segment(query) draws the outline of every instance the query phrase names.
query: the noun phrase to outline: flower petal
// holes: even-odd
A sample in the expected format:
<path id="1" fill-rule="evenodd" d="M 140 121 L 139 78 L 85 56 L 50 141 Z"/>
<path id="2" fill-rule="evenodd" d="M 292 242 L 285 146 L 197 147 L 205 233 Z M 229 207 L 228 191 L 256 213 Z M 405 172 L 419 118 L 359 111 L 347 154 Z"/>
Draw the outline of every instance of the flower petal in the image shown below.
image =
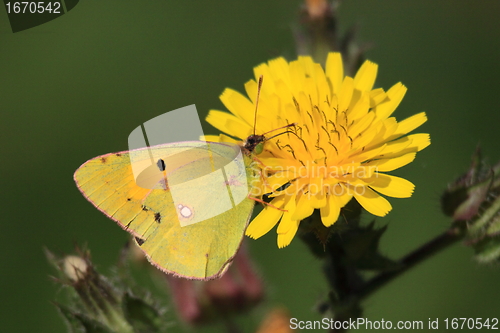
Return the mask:
<path id="1" fill-rule="evenodd" d="M 330 99 L 330 91 L 329 87 L 325 73 L 323 69 L 320 64 L 315 64 L 314 71 L 314 77 L 316 85 L 318 92 L 319 100 L 315 103 L 319 105 L 321 102 L 327 100 L 325 99 Z"/>
<path id="2" fill-rule="evenodd" d="M 372 214 L 378 216 L 385 216 L 392 208 L 391 204 L 384 198 L 374 191 L 369 188 L 365 186 L 360 186 L 353 189 L 352 192 L 357 201 L 361 204 L 362 207 Z"/>
<path id="3" fill-rule="evenodd" d="M 332 86 L 332 94 L 336 94 L 340 91 L 340 87 L 342 83 L 344 78 L 342 58 L 340 53 L 329 53 L 327 58 L 326 65 L 326 75 L 330 82 Z"/>
<path id="4" fill-rule="evenodd" d="M 368 128 L 373 121 L 376 115 L 372 112 L 368 112 L 368 113 L 354 123 L 349 129 L 349 134 L 354 138 L 354 142 L 358 145 L 359 145 L 358 135 Z M 368 104 L 366 104 L 366 107 L 368 107 Z"/>
<path id="5" fill-rule="evenodd" d="M 253 80 L 248 80 L 244 85 L 247 96 L 249 97 L 253 104 L 255 104 L 257 95 L 258 86 L 257 81 Z"/>
<path id="6" fill-rule="evenodd" d="M 388 98 L 387 94 L 385 92 L 382 88 L 378 88 L 378 89 L 371 90 L 369 93 L 370 99 L 370 105 L 371 107 L 375 107 L 381 103 Z"/>
<path id="7" fill-rule="evenodd" d="M 314 209 L 311 205 L 309 201 L 310 196 L 309 192 L 308 194 L 300 193 L 302 194 L 298 195 L 295 212 L 293 214 L 291 218 L 291 219 L 296 220 L 301 220 L 309 216 L 313 213 Z"/>
<path id="8" fill-rule="evenodd" d="M 298 59 L 299 62 L 304 69 L 305 71 L 306 76 L 310 77 L 313 75 L 314 71 L 315 64 L 311 56 L 299 56 Z"/>
<path id="9" fill-rule="evenodd" d="M 378 65 L 372 62 L 367 60 L 363 64 L 356 74 L 354 80 L 354 88 L 363 91 L 369 91 L 372 89 L 377 75 Z"/>
<path id="10" fill-rule="evenodd" d="M 232 89 L 226 88 L 221 95 L 220 99 L 222 102 L 230 112 L 250 125 L 253 126 L 254 117 L 255 109 L 254 104 L 247 98 L 238 92 Z"/>
<path id="11" fill-rule="evenodd" d="M 207 116 L 206 121 L 213 126 L 218 129 L 228 134 L 238 138 L 245 139 L 252 132 L 252 128 L 242 120 L 233 115 L 226 112 L 219 111 L 215 110 L 210 110 Z"/>
<path id="12" fill-rule="evenodd" d="M 278 226 L 277 231 L 278 234 L 282 234 L 287 233 L 292 226 L 296 223 L 296 220 L 292 220 L 292 216 L 296 206 L 295 204 L 295 200 L 293 198 L 292 200 L 288 200 L 284 208 L 287 212 L 284 212 L 283 216 Z"/>
<path id="13" fill-rule="evenodd" d="M 418 134 L 413 134 L 408 136 L 408 138 L 412 140 L 412 144 L 411 142 L 410 147 L 416 147 L 418 152 L 429 146 L 431 142 L 430 139 L 430 135 L 426 133 L 420 133 Z"/>
<path id="14" fill-rule="evenodd" d="M 383 158 L 393 158 L 401 156 L 411 152 L 416 152 L 421 150 L 427 147 L 430 143 L 430 136 L 427 134 L 414 134 L 412 135 L 406 136 L 399 139 L 391 142 L 387 144 L 387 148 L 383 150 Z"/>
<path id="15" fill-rule="evenodd" d="M 376 167 L 376 171 L 383 172 L 392 171 L 396 169 L 400 168 L 410 163 L 414 160 L 416 156 L 416 152 L 411 152 L 397 157 L 381 159 L 375 160 L 362 165 L 368 167 L 372 166 Z"/>
<path id="16" fill-rule="evenodd" d="M 298 229 L 299 223 L 301 222 L 292 220 L 289 222 L 290 226 L 290 227 L 286 233 L 282 234 L 278 234 L 277 241 L 278 248 L 283 248 L 289 245 L 293 239 Z"/>
<path id="17" fill-rule="evenodd" d="M 363 92 L 358 99 L 354 105 L 349 109 L 348 114 L 349 120 L 354 121 L 354 124 L 349 125 L 349 133 L 354 139 L 358 133 L 363 132 L 360 130 L 354 134 L 350 132 L 354 126 L 353 125 L 360 121 L 364 120 L 369 110 L 370 102 L 368 93 Z"/>
<path id="18" fill-rule="evenodd" d="M 403 98 L 406 93 L 407 89 L 401 82 L 399 82 L 389 89 L 387 93 L 389 100 L 381 104 L 376 107 L 375 112 L 378 118 L 383 119 L 388 118 L 395 110 L 399 105 Z"/>
<path id="19" fill-rule="evenodd" d="M 354 83 L 353 79 L 349 77 L 346 77 L 342 83 L 339 94 L 338 106 L 335 106 L 338 108 L 338 112 L 342 112 L 347 110 L 349 105 L 350 104 L 353 93 Z"/>
<path id="20" fill-rule="evenodd" d="M 325 206 L 320 209 L 321 219 L 324 226 L 328 227 L 334 224 L 338 219 L 340 212 L 341 208 L 339 199 L 336 195 L 330 194 L 332 195 L 328 195 L 327 200 L 328 201 L 326 206 Z"/>
<path id="21" fill-rule="evenodd" d="M 259 238 L 270 231 L 276 224 L 283 215 L 283 211 L 276 209 L 275 207 L 281 208 L 284 202 L 284 198 L 275 198 L 271 203 L 274 207 L 273 207 L 266 205 L 262 211 L 257 215 L 249 225 L 245 233 L 249 237 L 255 239 Z"/>
<path id="22" fill-rule="evenodd" d="M 218 135 L 202 135 L 204 136 L 200 136 L 200 140 L 202 141 L 215 142 L 219 142 L 220 136 Z"/>
<path id="23" fill-rule="evenodd" d="M 275 81 L 283 80 L 286 84 L 290 83 L 289 69 L 288 62 L 282 57 L 280 57 L 269 61 L 269 69 L 274 80 Z"/>
<path id="24" fill-rule="evenodd" d="M 324 189 L 323 188 L 320 192 L 316 193 L 316 195 L 311 196 L 310 201 L 311 199 L 311 206 L 316 209 L 318 209 L 324 207 L 326 204 L 327 206 L 327 201 L 326 194 Z"/>
<path id="25" fill-rule="evenodd" d="M 270 95 L 275 92 L 275 88 L 273 75 L 272 75 L 269 67 L 268 64 L 264 63 L 260 65 L 259 65 L 254 68 L 254 73 L 255 77 L 258 81 L 261 75 L 265 81 L 265 85 L 263 82 L 261 89 L 261 95 Z"/>
<path id="26" fill-rule="evenodd" d="M 405 119 L 405 120 L 399 122 L 398 125 L 396 132 L 397 133 L 401 135 L 403 134 L 407 134 L 427 121 L 427 117 L 425 112 L 421 112 Z"/>
<path id="27" fill-rule="evenodd" d="M 405 179 L 399 177 L 383 174 L 377 174 L 370 178 L 374 181 L 370 183 L 370 187 L 378 192 L 387 196 L 398 198 L 406 198 L 411 197 L 415 187 L 412 183 Z"/>

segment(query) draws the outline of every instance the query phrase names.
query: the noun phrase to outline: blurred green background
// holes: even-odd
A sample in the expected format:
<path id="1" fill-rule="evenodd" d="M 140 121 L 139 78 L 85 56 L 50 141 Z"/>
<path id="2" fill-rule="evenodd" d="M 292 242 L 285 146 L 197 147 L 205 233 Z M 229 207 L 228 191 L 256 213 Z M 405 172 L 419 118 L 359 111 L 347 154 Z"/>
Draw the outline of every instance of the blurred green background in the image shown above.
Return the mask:
<path id="1" fill-rule="evenodd" d="M 89 204 L 81 195 L 73 182 L 72 174 L 80 164 L 97 155 L 126 149 L 129 132 L 143 122 L 165 112 L 194 103 L 203 117 L 211 108 L 222 109 L 218 96 L 226 86 L 244 92 L 243 83 L 252 77 L 253 66 L 279 55 L 293 60 L 295 53 L 291 30 L 296 24 L 300 1 L 109 1 L 82 1 L 69 13 L 49 23 L 15 34 L 11 32 L 5 11 L 0 14 L 0 130 L 1 150 L 0 327 L 1 332 L 65 332 L 65 326 L 50 302 L 61 289 L 47 278 L 53 272 L 44 258 L 42 247 L 46 246 L 55 251 L 72 252 L 74 242 L 88 243 L 99 271 L 108 273 L 128 235 Z M 340 11 L 342 29 L 359 22 L 361 42 L 374 42 L 366 57 L 379 64 L 379 75 L 376 85 L 387 89 L 400 80 L 410 89 L 395 115 L 399 120 L 424 110 L 430 119 L 420 130 L 431 134 L 432 145 L 418 155 L 415 162 L 394 173 L 416 183 L 416 191 L 412 199 L 391 199 L 394 209 L 387 217 L 377 219 L 379 225 L 389 224 L 389 229 L 382 241 L 382 252 L 396 259 L 445 229 L 450 221 L 440 213 L 439 196 L 446 185 L 466 169 L 473 151 L 479 142 L 492 163 L 500 159 L 499 139 L 500 1 L 447 1 L 351 0 L 343 2 Z M 481 266 L 472 260 L 472 249 L 456 245 L 407 273 L 365 301 L 365 317 L 371 320 L 422 320 L 460 317 L 500 317 L 499 270 L 497 266 Z M 314 308 L 327 290 L 317 262 L 297 238 L 285 249 L 277 250 L 276 235 L 273 231 L 261 239 L 250 242 L 252 254 L 268 286 L 268 298 L 271 303 L 286 305 L 292 316 L 302 320 L 320 319 Z M 171 331 L 182 331 L 177 324 Z"/>

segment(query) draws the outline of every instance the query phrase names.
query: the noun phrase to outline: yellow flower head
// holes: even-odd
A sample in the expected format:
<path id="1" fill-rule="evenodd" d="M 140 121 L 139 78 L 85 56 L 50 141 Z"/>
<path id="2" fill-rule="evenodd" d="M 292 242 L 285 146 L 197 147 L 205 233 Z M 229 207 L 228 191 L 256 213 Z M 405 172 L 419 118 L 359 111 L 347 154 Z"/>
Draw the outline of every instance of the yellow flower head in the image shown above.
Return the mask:
<path id="1" fill-rule="evenodd" d="M 271 206 L 266 206 L 248 227 L 246 234 L 255 239 L 267 233 L 279 222 L 277 230 L 279 248 L 287 246 L 297 232 L 300 221 L 313 213 L 314 209 L 320 209 L 322 223 L 328 227 L 337 221 L 340 211 L 353 197 L 369 212 L 378 216 L 385 216 L 393 207 L 382 195 L 399 198 L 411 197 L 414 187 L 410 181 L 384 173 L 401 167 L 413 161 L 417 152 L 430 145 L 430 136 L 426 134 L 407 134 L 425 122 L 427 118 L 424 112 L 415 115 L 399 122 L 391 116 L 406 93 L 406 87 L 399 82 L 386 91 L 380 88 L 373 89 L 378 66 L 370 61 L 365 62 L 354 77 L 344 76 L 341 55 L 337 53 L 329 53 L 325 70 L 310 57 L 304 56 L 289 63 L 284 58 L 277 58 L 254 68 L 255 78 L 264 77 L 257 111 L 256 134 L 261 134 L 294 123 L 285 133 L 266 141 L 262 152 L 256 158 L 260 171 L 259 194 L 268 194 L 272 197 Z M 220 98 L 231 114 L 221 111 L 211 110 L 207 118 L 208 122 L 225 133 L 244 140 L 255 131 L 253 127 L 257 89 L 257 80 L 251 80 L 244 85 L 249 99 L 234 90 L 226 89 Z M 231 139 L 221 134 L 215 141 L 227 141 Z M 278 132 L 269 133 L 267 137 L 272 136 Z"/>

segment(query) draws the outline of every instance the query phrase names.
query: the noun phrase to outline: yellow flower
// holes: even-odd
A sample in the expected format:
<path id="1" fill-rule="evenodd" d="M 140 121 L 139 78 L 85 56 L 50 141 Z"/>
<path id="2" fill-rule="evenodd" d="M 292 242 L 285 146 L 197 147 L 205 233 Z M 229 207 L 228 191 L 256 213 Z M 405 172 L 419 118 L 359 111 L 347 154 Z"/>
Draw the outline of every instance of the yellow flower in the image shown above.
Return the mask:
<path id="1" fill-rule="evenodd" d="M 289 63 L 284 58 L 277 58 L 254 68 L 255 77 L 264 76 L 257 114 L 256 134 L 261 134 L 294 123 L 285 133 L 266 141 L 262 152 L 255 159 L 261 174 L 261 194 L 270 193 L 272 207 L 267 205 L 248 227 L 246 234 L 255 239 L 267 233 L 279 222 L 277 230 L 279 248 L 287 246 L 297 232 L 300 221 L 312 214 L 315 208 L 320 210 L 322 222 L 327 228 L 337 221 L 340 211 L 353 197 L 369 212 L 378 216 L 385 216 L 393 207 L 382 195 L 399 198 L 411 197 L 415 185 L 407 180 L 386 174 L 413 161 L 417 152 L 430 145 L 430 136 L 426 134 L 407 134 L 425 122 L 427 118 L 424 111 L 399 122 L 391 116 L 405 95 L 407 88 L 399 82 L 386 91 L 373 88 L 377 72 L 377 65 L 369 61 L 365 62 L 354 77 L 344 76 L 341 55 L 337 53 L 329 53 L 325 70 L 310 57 L 303 56 Z M 208 122 L 223 132 L 243 140 L 253 133 L 253 129 L 257 88 L 257 80 L 251 80 L 244 85 L 249 99 L 232 89 L 226 89 L 220 98 L 231 114 L 221 111 L 211 110 L 207 118 Z M 216 141 L 231 141 L 229 137 L 223 135 L 209 138 Z M 273 136 L 279 131 L 270 133 L 267 137 Z"/>

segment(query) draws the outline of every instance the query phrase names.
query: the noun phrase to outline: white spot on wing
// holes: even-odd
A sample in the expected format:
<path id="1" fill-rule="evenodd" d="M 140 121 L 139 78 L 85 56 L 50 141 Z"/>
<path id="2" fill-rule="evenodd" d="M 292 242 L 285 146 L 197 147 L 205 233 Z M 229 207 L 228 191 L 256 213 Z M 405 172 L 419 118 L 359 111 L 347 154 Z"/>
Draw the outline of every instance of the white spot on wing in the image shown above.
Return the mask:
<path id="1" fill-rule="evenodd" d="M 185 218 L 186 219 L 190 218 L 193 214 L 192 210 L 189 207 L 179 204 L 177 208 L 178 208 L 178 211 L 181 218 Z"/>

